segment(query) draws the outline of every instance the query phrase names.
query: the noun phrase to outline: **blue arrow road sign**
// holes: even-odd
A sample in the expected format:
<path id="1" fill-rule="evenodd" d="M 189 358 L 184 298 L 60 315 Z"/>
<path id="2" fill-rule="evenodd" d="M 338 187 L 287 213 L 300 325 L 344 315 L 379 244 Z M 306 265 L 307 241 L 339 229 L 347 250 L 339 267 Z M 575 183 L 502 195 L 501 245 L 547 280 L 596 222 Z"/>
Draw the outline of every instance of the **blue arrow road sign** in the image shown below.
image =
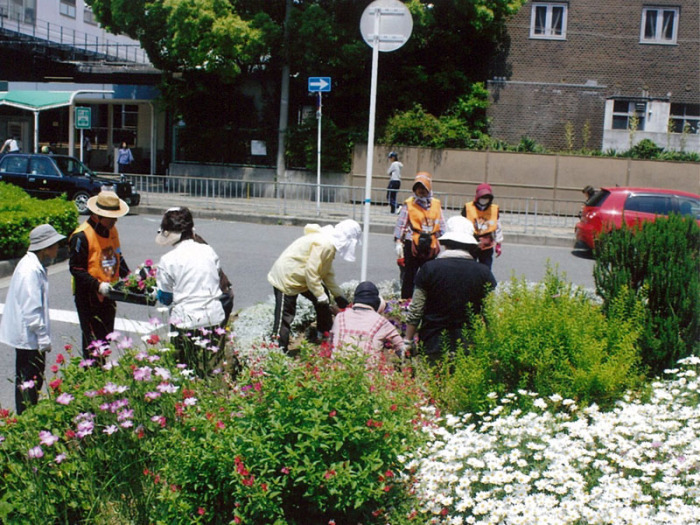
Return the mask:
<path id="1" fill-rule="evenodd" d="M 331 92 L 331 77 L 308 77 L 308 92 Z"/>

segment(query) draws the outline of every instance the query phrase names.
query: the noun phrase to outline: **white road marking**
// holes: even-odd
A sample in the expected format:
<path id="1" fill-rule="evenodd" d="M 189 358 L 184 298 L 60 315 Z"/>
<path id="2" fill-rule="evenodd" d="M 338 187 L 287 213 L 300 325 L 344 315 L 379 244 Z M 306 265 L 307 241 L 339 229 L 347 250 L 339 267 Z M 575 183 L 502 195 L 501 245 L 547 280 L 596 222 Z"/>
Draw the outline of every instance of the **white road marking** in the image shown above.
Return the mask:
<path id="1" fill-rule="evenodd" d="M 140 335 L 144 334 L 148 334 L 152 332 L 157 328 L 150 322 L 138 321 L 117 317 L 115 320 L 115 330 L 122 332 L 136 333 Z M 50 319 L 53 321 L 79 325 L 78 312 L 64 310 L 49 309 Z M 0 303 L 0 314 L 4 313 L 4 303 Z"/>

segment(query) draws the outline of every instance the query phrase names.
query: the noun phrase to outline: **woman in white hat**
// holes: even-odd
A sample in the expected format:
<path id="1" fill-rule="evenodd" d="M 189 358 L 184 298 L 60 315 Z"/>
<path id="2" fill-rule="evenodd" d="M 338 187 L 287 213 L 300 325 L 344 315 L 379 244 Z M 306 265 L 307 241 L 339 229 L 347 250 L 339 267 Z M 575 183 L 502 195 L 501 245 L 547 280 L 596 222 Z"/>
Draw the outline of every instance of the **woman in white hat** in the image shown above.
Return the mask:
<path id="1" fill-rule="evenodd" d="M 50 224 L 42 224 L 31 231 L 29 237 L 30 243 L 26 254 L 18 263 L 13 274 L 8 291 L 3 315 L 0 321 L 0 341 L 16 349 L 15 400 L 17 414 L 21 414 L 29 404 L 37 404 L 38 394 L 43 384 L 46 356 L 51 349 L 49 306 L 49 283 L 46 269 L 56 258 L 60 242 L 67 238 L 60 234 Z"/>
<path id="2" fill-rule="evenodd" d="M 429 360 L 434 361 L 438 359 L 445 344 L 454 352 L 461 338 L 463 328 L 469 321 L 471 313 L 481 313 L 484 298 L 488 292 L 496 287 L 496 279 L 486 265 L 479 263 L 475 259 L 479 249 L 472 223 L 462 216 L 450 217 L 446 224 L 447 231 L 439 239 L 439 243 L 444 249 L 437 258 L 423 264 L 417 272 L 413 297 L 407 316 L 406 343 L 409 347 L 413 345 L 413 338 L 420 324 L 419 336 L 423 351 Z"/>
<path id="3" fill-rule="evenodd" d="M 82 348 L 84 359 L 97 358 L 99 362 L 104 361 L 97 348 L 92 349 L 91 345 L 96 341 L 105 341 L 108 334 L 114 331 L 114 322 L 116 315 L 116 302 L 108 297 L 112 284 L 130 273 L 122 254 L 118 232 L 115 226 L 118 218 L 128 214 L 129 206 L 113 192 L 104 190 L 88 200 L 87 206 L 91 213 L 90 217 L 75 230 L 70 238 L 70 254 L 69 267 L 73 280 L 74 297 L 82 333 Z"/>

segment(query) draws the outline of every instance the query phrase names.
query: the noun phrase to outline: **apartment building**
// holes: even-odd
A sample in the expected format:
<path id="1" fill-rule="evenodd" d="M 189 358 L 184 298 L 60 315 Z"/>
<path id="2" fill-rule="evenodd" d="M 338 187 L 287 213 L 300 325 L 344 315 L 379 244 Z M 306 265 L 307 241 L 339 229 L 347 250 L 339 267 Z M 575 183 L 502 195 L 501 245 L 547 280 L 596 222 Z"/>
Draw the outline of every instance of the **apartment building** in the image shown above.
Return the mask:
<path id="1" fill-rule="evenodd" d="M 494 65 L 494 76 L 488 83 L 492 106 L 489 111 L 492 136 L 514 143 L 526 136 L 551 149 L 579 148 L 624 151 L 646 137 L 665 149 L 700 152 L 700 0 L 571 0 L 528 2 L 508 24 L 508 41 Z"/>
<path id="2" fill-rule="evenodd" d="M 25 151 L 37 151 L 41 145 L 51 144 L 53 150 L 78 155 L 81 134 L 89 137 L 93 147 L 93 168 L 109 169 L 113 160 L 113 147 L 123 141 L 129 143 L 136 155 L 140 171 L 156 172 L 167 149 L 166 117 L 154 102 L 159 94 L 156 87 L 160 80 L 160 72 L 154 68 L 138 42 L 124 35 L 114 35 L 101 28 L 84 0 L 0 0 L 0 140 L 13 135 L 18 137 Z M 91 121 L 89 129 L 77 130 L 75 124 L 75 107 L 90 108 Z M 48 97 L 31 95 L 49 91 L 57 96 Z"/>

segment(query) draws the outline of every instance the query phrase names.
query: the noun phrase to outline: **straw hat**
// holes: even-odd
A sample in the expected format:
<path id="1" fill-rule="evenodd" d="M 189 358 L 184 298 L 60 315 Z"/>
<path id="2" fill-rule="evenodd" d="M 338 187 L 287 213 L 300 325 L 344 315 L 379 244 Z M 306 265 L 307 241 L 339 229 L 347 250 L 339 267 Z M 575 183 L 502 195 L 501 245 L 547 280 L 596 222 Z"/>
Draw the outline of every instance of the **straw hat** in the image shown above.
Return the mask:
<path id="1" fill-rule="evenodd" d="M 99 194 L 90 198 L 87 203 L 87 207 L 92 213 L 102 217 L 113 218 L 118 218 L 126 215 L 129 211 L 129 206 L 112 191 L 101 191 Z"/>

